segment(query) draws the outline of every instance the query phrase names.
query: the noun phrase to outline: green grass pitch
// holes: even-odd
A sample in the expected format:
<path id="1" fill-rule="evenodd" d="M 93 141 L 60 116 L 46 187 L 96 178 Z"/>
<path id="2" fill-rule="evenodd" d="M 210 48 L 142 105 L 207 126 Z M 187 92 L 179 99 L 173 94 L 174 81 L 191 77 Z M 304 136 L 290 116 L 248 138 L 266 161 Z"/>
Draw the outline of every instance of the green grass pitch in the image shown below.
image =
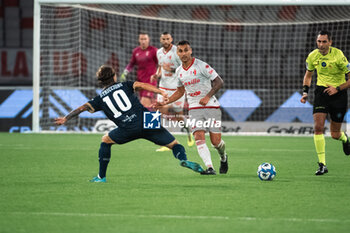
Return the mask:
<path id="1" fill-rule="evenodd" d="M 71 232 L 98 233 L 116 232 L 121 233 L 131 232 L 170 233 L 187 232 L 191 233 L 202 232 L 277 232 L 318 232 L 350 232 L 350 158 L 343 154 L 340 142 L 326 138 L 326 156 L 329 173 L 320 177 L 313 175 L 317 168 L 317 157 L 314 152 L 313 137 L 224 136 L 229 157 L 229 171 L 227 175 L 203 176 L 181 167 L 171 152 L 155 152 L 157 146 L 144 140 L 140 140 L 124 145 L 113 145 L 112 156 L 107 173 L 107 183 L 91 183 L 87 181 L 98 173 L 97 156 L 101 135 L 87 134 L 16 134 L 1 133 L 0 138 L 1 155 L 0 160 L 0 232 L 67 233 Z M 272 181 L 260 181 L 256 174 L 257 167 L 263 162 L 271 162 L 277 168 L 277 177 Z M 189 160 L 201 162 L 195 147 L 188 149 L 184 135 L 176 138 L 185 145 Z M 209 146 L 216 170 L 219 170 L 219 158 L 215 150 Z"/>

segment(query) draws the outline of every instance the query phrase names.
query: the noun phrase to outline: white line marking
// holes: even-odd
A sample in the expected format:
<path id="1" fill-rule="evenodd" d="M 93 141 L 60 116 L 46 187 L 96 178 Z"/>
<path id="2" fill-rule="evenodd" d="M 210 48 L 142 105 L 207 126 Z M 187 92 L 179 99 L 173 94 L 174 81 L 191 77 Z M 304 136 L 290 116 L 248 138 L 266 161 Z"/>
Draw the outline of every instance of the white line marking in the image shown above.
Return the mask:
<path id="1" fill-rule="evenodd" d="M 228 220 L 229 218 L 230 217 L 222 216 L 197 216 L 175 215 L 142 215 L 124 214 L 94 213 L 74 213 L 52 212 L 11 212 L 5 213 L 7 212 L 1 212 L 4 214 L 25 215 L 37 215 L 58 216 L 65 216 L 86 217 L 122 217 L 143 218 L 167 218 L 188 219 L 202 219 L 206 220 L 207 219 Z"/>
<path id="2" fill-rule="evenodd" d="M 75 213 L 53 212 L 0 212 L 0 214 L 6 215 L 10 214 L 15 215 L 34 215 L 57 216 L 82 217 L 113 217 L 146 218 L 155 218 L 178 219 L 192 219 L 209 220 L 207 219 L 216 220 L 228 220 L 251 221 L 275 221 L 292 222 L 306 222 L 329 223 L 350 223 L 350 219 L 319 219 L 297 218 L 271 218 L 249 217 L 239 217 L 217 216 L 199 216 L 177 215 L 147 215 L 139 214 L 141 215 L 127 214 L 100 213 Z"/>

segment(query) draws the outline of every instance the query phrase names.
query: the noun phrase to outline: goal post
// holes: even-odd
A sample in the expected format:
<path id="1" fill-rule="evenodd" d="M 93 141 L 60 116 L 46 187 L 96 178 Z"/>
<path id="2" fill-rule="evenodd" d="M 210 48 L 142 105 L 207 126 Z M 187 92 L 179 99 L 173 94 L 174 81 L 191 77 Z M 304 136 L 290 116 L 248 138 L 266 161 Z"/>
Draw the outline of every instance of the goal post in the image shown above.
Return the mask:
<path id="1" fill-rule="evenodd" d="M 85 113 L 66 127 L 54 127 L 52 123 L 54 118 L 65 114 L 96 95 L 97 84 L 94 76 L 97 68 L 104 63 L 112 65 L 119 75 L 130 59 L 132 49 L 138 45 L 137 35 L 141 30 L 150 33 L 152 45 L 159 47 L 159 36 L 161 32 L 168 31 L 174 36 L 174 42 L 185 39 L 190 41 L 194 52 L 194 56 L 211 64 L 225 81 L 225 86 L 217 94 L 222 107 L 224 128 L 227 132 L 236 132 L 289 133 L 294 134 L 312 132 L 312 107 L 311 103 L 301 106 L 295 102 L 300 96 L 303 75 L 305 71 L 304 64 L 307 54 L 315 48 L 315 38 L 317 30 L 324 29 L 332 31 L 334 35 L 334 46 L 340 48 L 350 60 L 350 47 L 348 40 L 350 33 L 350 1 L 340 0 L 329 1 L 299 0 L 272 0 L 268 1 L 252 0 L 200 0 L 181 0 L 175 1 L 155 0 L 34 0 L 33 78 L 33 101 L 32 132 L 57 131 L 61 130 L 95 132 L 97 122 L 103 122 L 105 116 L 101 113 L 91 114 Z M 135 79 L 135 72 L 131 72 L 130 78 Z M 107 130 L 110 125 L 103 125 Z"/>

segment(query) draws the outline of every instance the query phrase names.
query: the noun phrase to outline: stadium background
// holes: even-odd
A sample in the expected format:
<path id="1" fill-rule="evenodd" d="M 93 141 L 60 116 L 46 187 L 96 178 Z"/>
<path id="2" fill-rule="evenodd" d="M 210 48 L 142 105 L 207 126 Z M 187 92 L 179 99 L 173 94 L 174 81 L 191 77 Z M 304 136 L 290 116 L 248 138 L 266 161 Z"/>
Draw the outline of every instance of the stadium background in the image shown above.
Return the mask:
<path id="1" fill-rule="evenodd" d="M 138 45 L 137 33 L 144 30 L 150 34 L 152 45 L 159 47 L 159 34 L 164 31 L 172 33 L 175 42 L 186 39 L 190 41 L 194 50 L 194 56 L 211 64 L 225 81 L 225 87 L 218 93 L 223 109 L 223 120 L 227 122 L 252 125 L 266 122 L 273 126 L 277 123 L 288 123 L 285 132 L 304 134 L 313 132 L 300 129 L 311 125 L 312 121 L 312 104 L 301 105 L 299 101 L 307 54 L 315 48 L 315 35 L 318 30 L 323 29 L 333 32 L 334 46 L 340 48 L 349 59 L 350 52 L 349 35 L 350 22 L 347 16 L 350 8 L 346 6 L 168 6 L 127 6 L 94 5 L 89 8 L 76 8 L 43 6 L 42 12 L 41 61 L 41 124 L 44 130 L 57 130 L 52 124 L 53 118 L 67 113 L 77 105 L 96 95 L 94 73 L 101 63 L 109 63 L 120 73 L 129 61 L 132 49 Z M 21 0 L 1 0 L 0 5 L 0 45 L 1 49 L 0 104 L 0 130 L 14 132 L 27 131 L 31 130 L 32 96 L 32 62 L 33 2 Z M 104 118 L 103 114 L 95 115 L 83 114 L 80 120 L 72 123 L 72 128 L 62 128 L 59 130 L 91 131 L 96 121 Z M 101 10 L 113 10 L 112 14 Z M 135 80 L 135 71 L 130 77 Z M 236 125 L 231 125 L 234 133 Z M 78 122 L 78 127 L 73 127 Z"/>

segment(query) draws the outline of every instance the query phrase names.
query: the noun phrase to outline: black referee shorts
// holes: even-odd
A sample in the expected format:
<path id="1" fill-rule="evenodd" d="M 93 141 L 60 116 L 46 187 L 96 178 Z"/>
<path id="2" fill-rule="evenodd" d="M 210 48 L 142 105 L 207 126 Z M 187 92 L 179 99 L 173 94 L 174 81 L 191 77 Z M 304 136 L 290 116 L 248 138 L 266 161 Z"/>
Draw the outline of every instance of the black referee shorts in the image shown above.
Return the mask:
<path id="1" fill-rule="evenodd" d="M 330 96 L 326 93 L 324 93 L 325 88 L 327 87 L 320 86 L 316 86 L 315 93 L 314 91 L 315 96 L 314 100 L 313 113 L 329 113 L 330 117 L 332 121 L 340 123 L 344 121 L 343 120 L 347 110 L 348 101 L 347 96 L 347 91 L 345 90 L 339 92 L 332 96 Z"/>

